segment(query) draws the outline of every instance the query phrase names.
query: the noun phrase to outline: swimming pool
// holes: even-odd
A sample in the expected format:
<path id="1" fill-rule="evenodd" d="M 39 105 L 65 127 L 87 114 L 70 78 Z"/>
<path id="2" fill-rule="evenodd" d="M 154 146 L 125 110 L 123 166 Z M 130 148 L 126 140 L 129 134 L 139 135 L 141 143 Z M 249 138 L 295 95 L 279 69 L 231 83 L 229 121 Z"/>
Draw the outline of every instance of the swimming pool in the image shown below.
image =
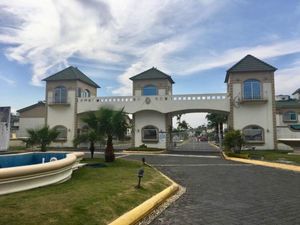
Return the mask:
<path id="1" fill-rule="evenodd" d="M 84 153 L 80 152 L 66 153 L 46 152 L 48 153 L 33 152 L 35 153 L 24 153 L 18 154 L 4 155 L 0 156 L 0 194 L 6 194 L 14 192 L 26 190 L 51 184 L 63 182 L 71 178 L 73 170 L 77 169 L 80 161 L 83 157 Z"/>
<path id="2" fill-rule="evenodd" d="M 5 168 L 21 166 L 31 165 L 43 163 L 50 162 L 50 158 L 52 161 L 59 160 L 66 158 L 67 153 L 28 153 L 30 154 L 26 154 L 8 155 L 0 156 L 0 168 Z"/>

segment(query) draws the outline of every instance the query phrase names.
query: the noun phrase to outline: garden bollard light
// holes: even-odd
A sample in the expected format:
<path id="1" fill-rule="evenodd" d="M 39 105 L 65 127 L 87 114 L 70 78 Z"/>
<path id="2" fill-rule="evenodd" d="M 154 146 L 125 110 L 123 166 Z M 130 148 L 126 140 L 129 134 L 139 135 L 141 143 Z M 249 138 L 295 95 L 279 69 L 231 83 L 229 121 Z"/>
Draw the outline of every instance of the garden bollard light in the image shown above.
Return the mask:
<path id="1" fill-rule="evenodd" d="M 144 169 L 142 168 L 140 168 L 138 172 L 138 183 L 137 188 L 140 188 L 141 187 L 140 182 L 141 184 L 141 180 L 144 174 Z"/>
<path id="2" fill-rule="evenodd" d="M 145 165 L 146 160 L 145 160 L 144 156 L 142 159 L 142 163 Z"/>

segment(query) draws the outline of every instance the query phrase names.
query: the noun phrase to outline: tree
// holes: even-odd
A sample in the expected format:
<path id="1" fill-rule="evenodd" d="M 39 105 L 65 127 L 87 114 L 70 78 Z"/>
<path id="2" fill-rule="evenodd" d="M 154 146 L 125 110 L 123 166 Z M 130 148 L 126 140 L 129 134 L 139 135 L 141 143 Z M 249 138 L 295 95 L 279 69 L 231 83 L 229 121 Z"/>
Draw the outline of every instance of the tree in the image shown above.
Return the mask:
<path id="1" fill-rule="evenodd" d="M 244 143 L 244 139 L 243 138 L 240 130 L 230 130 L 225 134 L 224 141 L 224 145 L 226 150 L 230 150 L 236 153 L 238 153 L 240 152 L 242 147 Z"/>
<path id="2" fill-rule="evenodd" d="M 82 118 L 81 119 L 83 122 L 87 124 L 88 128 L 86 132 L 78 135 L 75 138 L 73 141 L 74 146 L 76 146 L 80 144 L 80 143 L 84 143 L 89 142 L 89 149 L 91 154 L 91 158 L 93 158 L 95 149 L 95 143 L 103 140 L 103 136 L 102 132 L 99 131 L 98 124 L 98 120 L 96 116 L 95 112 L 90 111 Z"/>
<path id="3" fill-rule="evenodd" d="M 59 133 L 59 132 L 52 128 L 50 130 L 48 126 L 44 126 L 44 127 L 36 129 L 27 129 L 27 133 L 29 134 L 29 138 L 25 141 L 27 145 L 32 146 L 36 145 L 40 145 L 41 151 L 45 152 L 47 148 L 47 145 L 50 145 L 51 141 L 52 142 L 58 137 Z"/>
<path id="4" fill-rule="evenodd" d="M 207 134 L 206 133 L 207 129 L 205 124 L 198 126 L 195 130 L 195 135 L 198 136 L 202 134 L 203 133 Z"/>
<path id="5" fill-rule="evenodd" d="M 128 127 L 127 118 L 125 113 L 123 109 L 116 111 L 110 108 L 103 107 L 96 111 L 96 115 L 98 123 L 98 128 L 101 133 L 106 137 L 107 141 L 106 140 L 105 156 L 105 160 L 106 162 L 110 162 L 114 161 L 115 158 L 113 144 L 112 139 L 113 141 L 113 136 L 115 136 L 120 139 L 124 137 Z"/>
<path id="6" fill-rule="evenodd" d="M 227 115 L 223 113 L 210 113 L 206 115 L 206 119 L 208 120 L 208 128 L 214 128 L 215 132 L 218 134 L 220 133 L 221 139 L 223 136 L 223 122 L 224 124 L 227 120 Z M 220 127 L 220 131 L 219 130 Z"/>
<path id="7" fill-rule="evenodd" d="M 75 145 L 80 143 L 90 141 L 90 146 L 89 148 L 92 156 L 95 148 L 94 146 L 96 142 L 106 139 L 105 158 L 105 162 L 112 162 L 115 158 L 113 146 L 113 137 L 122 138 L 125 136 L 126 131 L 129 126 L 127 122 L 127 117 L 123 109 L 119 110 L 114 110 L 110 108 L 105 107 L 101 107 L 95 112 L 90 112 L 81 120 L 88 125 L 89 131 L 85 134 L 80 135 L 76 137 L 73 141 Z"/>
<path id="8" fill-rule="evenodd" d="M 185 130 L 189 129 L 189 124 L 184 120 L 181 122 L 176 123 L 178 124 L 177 129 L 180 130 Z"/>
<path id="9" fill-rule="evenodd" d="M 84 143 L 89 142 L 90 144 L 89 149 L 91 154 L 91 158 L 93 158 L 95 149 L 95 143 L 99 140 L 101 140 L 101 137 L 97 135 L 97 134 L 94 130 L 90 130 L 86 132 L 88 133 L 81 134 L 76 137 L 73 141 L 75 147 L 76 146 L 80 144 L 80 143 Z"/>

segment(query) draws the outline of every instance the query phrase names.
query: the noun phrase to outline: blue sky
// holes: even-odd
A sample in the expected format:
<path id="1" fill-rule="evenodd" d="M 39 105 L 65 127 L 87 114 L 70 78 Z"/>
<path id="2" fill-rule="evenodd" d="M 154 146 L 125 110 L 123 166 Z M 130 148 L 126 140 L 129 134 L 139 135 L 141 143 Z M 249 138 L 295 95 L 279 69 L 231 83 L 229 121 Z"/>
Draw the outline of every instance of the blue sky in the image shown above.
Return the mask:
<path id="1" fill-rule="evenodd" d="M 226 70 L 247 54 L 251 54 L 279 68 L 275 76 L 276 94 L 291 94 L 295 89 L 300 88 L 300 2 L 296 0 L 283 1 L 279 0 L 184 0 L 180 1 L 146 0 L 132 1 L 120 0 L 68 0 L 64 1 L 54 0 L 0 0 L 0 106 L 11 106 L 14 111 L 44 99 L 44 83 L 42 79 L 70 65 L 76 66 L 100 85 L 99 96 L 123 95 L 131 95 L 131 83 L 128 78 L 154 66 L 171 75 L 175 82 L 173 94 L 226 92 L 224 81 Z"/>

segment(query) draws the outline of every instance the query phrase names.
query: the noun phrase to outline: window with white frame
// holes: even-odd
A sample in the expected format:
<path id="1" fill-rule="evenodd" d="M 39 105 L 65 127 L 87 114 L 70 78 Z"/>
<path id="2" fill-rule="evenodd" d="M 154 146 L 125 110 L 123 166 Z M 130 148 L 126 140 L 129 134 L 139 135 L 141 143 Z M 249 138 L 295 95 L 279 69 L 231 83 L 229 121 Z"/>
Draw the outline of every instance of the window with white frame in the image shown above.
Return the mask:
<path id="1" fill-rule="evenodd" d="M 261 93 L 261 82 L 258 80 L 253 79 L 249 79 L 249 80 L 244 81 L 243 86 L 243 94 L 244 92 L 243 98 L 249 100 L 261 99 L 262 98 Z"/>
<path id="2" fill-rule="evenodd" d="M 81 97 L 90 97 L 90 91 L 87 89 L 86 89 L 82 92 Z"/>
<path id="3" fill-rule="evenodd" d="M 242 132 L 244 137 L 244 140 L 247 142 L 263 142 L 264 140 L 264 129 L 262 127 L 255 125 L 251 125 L 246 127 L 245 127 Z"/>
<path id="4" fill-rule="evenodd" d="M 67 89 L 63 86 L 59 86 L 55 88 L 54 91 L 54 103 L 67 103 Z"/>
<path id="5" fill-rule="evenodd" d="M 146 85 L 148 86 L 144 86 L 143 89 L 143 95 L 146 96 L 157 95 L 158 91 L 157 93 L 157 87 L 153 85 Z"/>
<path id="6" fill-rule="evenodd" d="M 294 122 L 298 120 L 297 115 L 297 113 L 293 111 L 286 111 L 288 112 L 284 112 L 283 115 L 283 121 L 286 122 Z"/>
<path id="7" fill-rule="evenodd" d="M 154 127 L 156 126 L 149 125 L 142 128 L 142 140 L 148 142 L 146 141 L 150 141 L 157 142 L 158 140 L 158 128 Z"/>

